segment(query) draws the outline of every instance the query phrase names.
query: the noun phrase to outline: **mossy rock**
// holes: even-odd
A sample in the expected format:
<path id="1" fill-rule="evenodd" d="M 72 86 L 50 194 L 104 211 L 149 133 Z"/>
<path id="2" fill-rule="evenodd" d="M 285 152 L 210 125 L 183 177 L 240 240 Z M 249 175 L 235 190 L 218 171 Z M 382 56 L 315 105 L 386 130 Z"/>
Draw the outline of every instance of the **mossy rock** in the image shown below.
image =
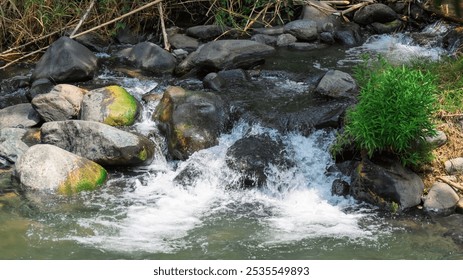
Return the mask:
<path id="1" fill-rule="evenodd" d="M 107 178 L 107 171 L 98 164 L 87 159 L 76 155 L 55 146 L 46 144 L 38 144 L 30 148 L 24 153 L 16 164 L 16 171 L 15 175 L 21 186 L 24 191 L 37 191 L 53 193 L 64 195 L 72 195 L 84 191 L 91 191 L 96 189 L 103 185 Z"/>
<path id="2" fill-rule="evenodd" d="M 225 109 L 225 105 L 220 96 L 210 92 L 189 91 L 179 87 L 169 87 L 165 92 L 159 104 L 154 113 L 153 117 L 158 123 L 161 130 L 165 135 L 167 139 L 169 151 L 173 158 L 184 160 L 197 151 L 216 145 L 218 142 L 217 138 L 223 130 L 228 118 L 228 113 Z"/>
<path id="3" fill-rule="evenodd" d="M 65 195 L 70 195 L 84 191 L 92 191 L 103 185 L 107 178 L 107 171 L 99 165 L 91 161 L 86 161 L 77 168 L 71 171 L 68 175 L 64 182 L 58 186 L 58 193 Z"/>
<path id="4" fill-rule="evenodd" d="M 135 98 L 123 88 L 117 85 L 113 85 L 90 91 L 84 97 L 82 105 L 81 118 L 82 120 L 91 121 L 98 121 L 113 126 L 131 126 L 137 119 L 141 110 L 141 106 Z"/>

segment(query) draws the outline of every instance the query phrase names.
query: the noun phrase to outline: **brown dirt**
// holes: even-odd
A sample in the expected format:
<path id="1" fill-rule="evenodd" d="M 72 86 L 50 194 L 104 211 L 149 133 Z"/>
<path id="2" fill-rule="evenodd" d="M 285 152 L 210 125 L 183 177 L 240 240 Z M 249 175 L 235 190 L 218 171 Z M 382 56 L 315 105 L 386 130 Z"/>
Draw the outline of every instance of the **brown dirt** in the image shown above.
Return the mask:
<path id="1" fill-rule="evenodd" d="M 437 179 L 438 176 L 448 176 L 444 167 L 444 162 L 452 158 L 463 157 L 463 115 L 452 116 L 442 117 L 443 124 L 438 125 L 437 129 L 443 131 L 447 136 L 447 143 L 433 151 L 434 159 L 429 166 L 426 167 L 420 174 L 425 185 L 425 194 Z M 463 184 L 463 174 L 459 174 L 455 176 L 457 183 Z"/>

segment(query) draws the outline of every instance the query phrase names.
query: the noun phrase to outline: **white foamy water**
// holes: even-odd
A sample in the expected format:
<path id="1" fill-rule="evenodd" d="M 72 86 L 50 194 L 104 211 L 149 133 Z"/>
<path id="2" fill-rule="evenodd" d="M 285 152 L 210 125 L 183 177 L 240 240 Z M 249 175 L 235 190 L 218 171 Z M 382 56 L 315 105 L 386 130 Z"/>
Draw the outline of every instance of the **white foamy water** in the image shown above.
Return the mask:
<path id="1" fill-rule="evenodd" d="M 414 60 L 429 60 L 434 61 L 449 53 L 441 47 L 438 41 L 448 30 L 448 26 L 440 22 L 428 26 L 420 33 L 411 34 L 405 33 L 374 35 L 369 38 L 363 45 L 346 50 L 346 58 L 337 62 L 339 66 L 350 66 L 359 62 L 362 55 L 366 54 L 373 55 L 380 55 L 387 59 L 389 62 L 397 64 L 407 63 Z"/>
<path id="2" fill-rule="evenodd" d="M 288 170 L 280 170 L 275 167 L 269 167 L 267 185 L 260 189 L 246 190 L 235 190 L 227 188 L 237 180 L 238 175 L 226 167 L 225 156 L 228 148 L 237 140 L 247 135 L 267 133 L 274 137 L 279 137 L 278 132 L 257 126 L 252 126 L 242 123 L 231 132 L 220 137 L 219 145 L 193 154 L 188 160 L 177 165 L 161 161 L 155 161 L 143 176 L 143 180 L 133 179 L 133 187 L 117 196 L 105 195 L 106 205 L 118 205 L 119 218 L 112 215 L 78 219 L 78 224 L 84 229 L 91 230 L 94 234 L 85 236 L 68 236 L 67 238 L 106 250 L 130 252 L 136 251 L 156 253 L 161 252 L 174 252 L 188 247 L 188 237 L 191 231 L 200 229 L 220 215 L 233 220 L 246 218 L 265 230 L 257 234 L 261 236 L 261 242 L 271 244 L 324 236 L 358 238 L 371 236 L 371 232 L 360 227 L 358 222 L 362 218 L 362 214 L 347 214 L 342 210 L 354 202 L 341 198 L 331 196 L 330 189 L 333 178 L 326 176 L 325 171 L 327 166 L 332 163 L 326 148 L 333 138 L 333 134 L 322 131 L 316 132 L 308 137 L 296 135 L 281 136 L 290 154 L 294 155 L 295 167 Z M 186 169 L 193 170 L 195 175 L 190 182 L 182 185 L 174 179 Z M 128 207 L 119 207 L 123 200 Z M 243 213 L 240 209 L 247 209 Z"/>

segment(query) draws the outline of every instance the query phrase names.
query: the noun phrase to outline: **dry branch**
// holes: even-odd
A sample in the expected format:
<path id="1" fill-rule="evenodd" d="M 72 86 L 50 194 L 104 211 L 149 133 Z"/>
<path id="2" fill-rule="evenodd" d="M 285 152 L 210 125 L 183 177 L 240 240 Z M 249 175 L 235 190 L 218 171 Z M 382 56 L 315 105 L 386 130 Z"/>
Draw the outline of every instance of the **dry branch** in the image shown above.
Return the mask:
<path id="1" fill-rule="evenodd" d="M 90 4 L 82 18 L 80 20 L 78 24 L 73 31 L 70 36 L 74 36 L 75 34 L 81 26 L 88 16 L 96 1 L 97 0 L 93 0 Z"/>
<path id="2" fill-rule="evenodd" d="M 83 32 L 70 36 L 71 39 L 81 36 L 96 30 L 125 18 L 138 12 L 162 2 L 162 0 L 155 0 L 145 5 L 131 11 L 121 16 L 109 21 L 92 28 Z M 4 65 L 4 66 L 0 67 L 0 70 L 6 69 L 8 67 L 26 58 L 46 50 L 50 46 L 46 46 L 23 56 Z M 49 36 L 51 35 L 47 35 L 47 37 Z"/>
<path id="3" fill-rule="evenodd" d="M 170 49 L 170 43 L 169 43 L 167 34 L 165 25 L 163 7 L 162 8 L 162 3 L 161 1 L 158 5 L 158 10 L 159 10 L 161 26 L 164 43 L 164 46 L 165 50 L 169 51 Z"/>
<path id="4" fill-rule="evenodd" d="M 451 181 L 441 176 L 438 176 L 437 179 L 440 180 L 445 183 L 452 187 L 458 191 L 463 191 L 463 186 L 461 184 L 454 182 Z"/>

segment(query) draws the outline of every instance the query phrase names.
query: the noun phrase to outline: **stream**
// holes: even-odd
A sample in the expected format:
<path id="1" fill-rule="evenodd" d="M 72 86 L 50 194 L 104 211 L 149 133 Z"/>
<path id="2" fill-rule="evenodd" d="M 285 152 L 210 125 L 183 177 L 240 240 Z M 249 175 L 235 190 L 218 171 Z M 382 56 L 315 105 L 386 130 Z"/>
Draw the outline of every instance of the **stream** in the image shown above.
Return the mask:
<path id="1" fill-rule="evenodd" d="M 336 133 L 331 129 L 319 129 L 308 133 L 282 132 L 266 125 L 240 120 L 229 131 L 220 136 L 218 145 L 195 153 L 185 162 L 166 160 L 164 140 L 152 135 L 158 129 L 151 117 L 157 102 L 149 102 L 144 106 L 143 119 L 133 127 L 139 132 L 151 138 L 159 148 L 151 165 L 137 168 L 110 170 L 110 180 L 99 190 L 69 198 L 51 198 L 32 195 L 0 209 L 0 259 L 321 259 L 463 259 L 463 244 L 450 217 L 437 219 L 419 214 L 396 215 L 383 213 L 368 205 L 356 202 L 351 198 L 331 196 L 331 183 L 341 175 L 327 172 L 327 168 L 334 163 L 328 151 Z M 415 39 L 415 33 L 371 36 L 363 45 L 351 48 L 335 46 L 309 52 L 280 49 L 275 56 L 267 60 L 259 77 L 253 77 L 253 90 L 263 94 L 271 83 L 276 89 L 272 94 L 296 99 L 311 87 L 311 78 L 331 68 L 349 72 L 365 53 L 380 54 L 393 61 L 403 61 L 409 58 L 436 59 L 447 53 L 439 45 L 438 39 L 420 45 Z M 281 139 L 296 165 L 289 169 L 269 168 L 267 183 L 260 189 L 231 189 L 238 175 L 228 168 L 225 161 L 226 149 L 244 136 L 264 134 Z M 167 84 L 159 78 L 129 78 L 107 69 L 97 78 L 104 82 L 117 82 L 139 99 L 148 92 L 161 95 Z M 437 38 L 446 31 L 444 25 L 436 24 L 424 30 L 421 35 Z M 184 176 L 180 184 L 176 178 L 187 171 L 194 176 Z M 190 79 L 184 83 L 201 85 L 201 81 Z"/>

